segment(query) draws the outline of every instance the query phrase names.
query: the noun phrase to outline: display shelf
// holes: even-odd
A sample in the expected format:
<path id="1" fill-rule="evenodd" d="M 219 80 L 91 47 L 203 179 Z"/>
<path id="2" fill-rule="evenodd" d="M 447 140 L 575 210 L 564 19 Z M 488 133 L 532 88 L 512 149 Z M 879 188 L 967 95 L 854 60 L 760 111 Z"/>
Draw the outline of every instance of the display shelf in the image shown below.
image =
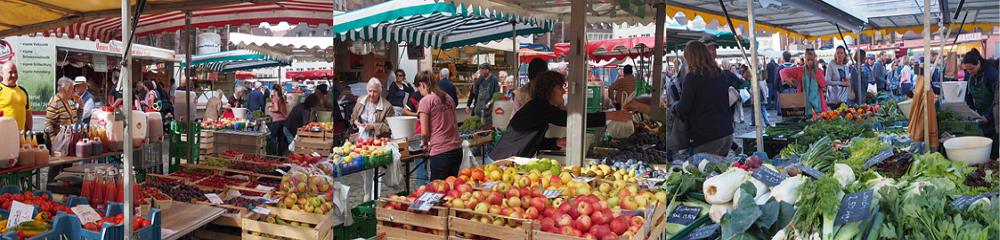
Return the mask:
<path id="1" fill-rule="evenodd" d="M 378 225 L 376 230 L 380 233 L 385 233 L 387 239 L 447 239 L 448 226 L 449 222 L 449 208 L 440 206 L 435 206 L 426 212 L 411 212 L 385 208 L 386 203 L 404 204 L 408 205 L 408 203 L 386 199 L 379 199 L 376 203 L 376 217 Z M 409 230 L 418 227 L 423 228 L 439 232 L 435 234 L 420 232 L 413 230 Z M 413 226 L 409 229 L 403 228 L 402 226 Z M 398 227 L 392 225 L 402 225 Z"/>

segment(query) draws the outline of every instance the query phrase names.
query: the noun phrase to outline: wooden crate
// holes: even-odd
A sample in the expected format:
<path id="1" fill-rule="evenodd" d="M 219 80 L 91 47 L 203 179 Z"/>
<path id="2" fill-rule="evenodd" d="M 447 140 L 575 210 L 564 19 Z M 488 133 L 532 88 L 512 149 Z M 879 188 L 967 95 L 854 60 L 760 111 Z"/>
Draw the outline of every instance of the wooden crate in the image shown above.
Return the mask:
<path id="1" fill-rule="evenodd" d="M 388 199 L 379 199 L 376 204 L 377 233 L 385 233 L 386 239 L 446 239 L 448 238 L 449 221 L 449 208 L 438 206 L 432 207 L 427 213 L 405 211 L 383 208 L 387 202 L 394 202 L 402 204 L 410 204 Z M 411 229 L 418 227 L 439 231 L 438 234 L 425 233 L 416 231 Z M 405 225 L 410 227 L 404 228 L 393 226 L 397 224 Z"/>
<path id="2" fill-rule="evenodd" d="M 298 226 L 274 224 L 269 222 L 254 220 L 261 214 L 254 212 L 250 212 L 242 220 L 241 226 L 244 230 L 242 235 L 244 239 L 271 239 L 266 237 L 256 236 L 250 233 L 252 232 L 265 233 L 287 238 L 303 240 L 307 240 L 332 239 L 333 222 L 332 211 L 326 215 L 314 214 L 306 214 L 302 212 L 271 207 L 267 207 L 272 215 L 287 221 L 301 222 L 316 225 L 311 228 Z"/>
<path id="3" fill-rule="evenodd" d="M 649 239 L 657 239 L 662 236 L 666 229 L 667 224 L 666 219 L 668 215 L 667 212 L 667 204 L 657 204 L 657 206 L 652 214 L 652 218 L 646 220 L 647 225 L 649 225 L 649 230 L 648 234 L 643 235 L 649 237 Z"/>
<path id="4" fill-rule="evenodd" d="M 317 132 L 311 131 L 304 131 L 300 129 L 296 132 L 296 136 L 307 138 L 329 139 L 331 142 L 333 135 L 333 131 L 321 131 Z"/>
<path id="5" fill-rule="evenodd" d="M 468 234 L 495 239 L 512 240 L 530 240 L 532 235 L 532 231 L 537 223 L 528 219 L 514 218 L 498 215 L 485 213 L 479 213 L 465 209 L 452 209 L 448 220 L 448 236 L 453 237 L 466 234 L 465 238 L 473 238 Z M 498 226 L 491 223 L 485 223 L 478 221 L 470 220 L 475 217 L 495 219 L 498 218 L 504 219 L 504 223 L 516 223 L 519 227 L 514 227 Z"/>

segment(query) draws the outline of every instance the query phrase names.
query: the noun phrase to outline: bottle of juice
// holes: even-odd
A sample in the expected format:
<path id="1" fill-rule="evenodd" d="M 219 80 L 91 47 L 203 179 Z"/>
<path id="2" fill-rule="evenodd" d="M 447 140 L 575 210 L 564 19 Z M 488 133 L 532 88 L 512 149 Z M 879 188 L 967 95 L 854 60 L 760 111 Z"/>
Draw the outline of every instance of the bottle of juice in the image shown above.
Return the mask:
<path id="1" fill-rule="evenodd" d="M 137 205 L 141 205 L 142 201 L 144 198 L 144 196 L 140 188 L 138 183 L 135 178 L 136 174 L 134 172 L 133 175 L 132 183 L 133 202 Z"/>
<path id="2" fill-rule="evenodd" d="M 81 192 L 81 196 L 89 201 L 92 201 L 91 196 L 93 185 L 93 177 L 90 169 L 85 169 L 84 177 Z"/>
<path id="3" fill-rule="evenodd" d="M 99 168 L 95 168 L 96 172 L 91 180 L 93 180 L 91 192 L 91 198 L 92 206 L 100 208 L 99 207 L 105 204 L 104 195 L 105 189 L 106 177 L 103 169 Z"/>
<path id="4" fill-rule="evenodd" d="M 124 202 L 124 194 L 123 179 L 122 174 L 123 176 L 123 171 L 117 171 L 121 173 L 115 176 L 115 187 L 117 191 L 116 192 L 115 201 L 120 203 Z"/>
<path id="5" fill-rule="evenodd" d="M 114 168 L 109 168 L 106 177 L 107 181 L 105 182 L 105 186 L 104 199 L 106 203 L 115 202 L 117 194 L 117 190 L 115 182 L 115 178 L 116 174 Z"/>

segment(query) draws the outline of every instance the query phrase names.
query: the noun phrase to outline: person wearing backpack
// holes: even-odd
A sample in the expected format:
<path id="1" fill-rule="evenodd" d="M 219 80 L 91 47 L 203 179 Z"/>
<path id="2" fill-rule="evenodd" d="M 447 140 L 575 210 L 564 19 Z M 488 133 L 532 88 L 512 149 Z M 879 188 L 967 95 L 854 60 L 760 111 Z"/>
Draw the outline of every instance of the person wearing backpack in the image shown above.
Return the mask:
<path id="1" fill-rule="evenodd" d="M 998 133 L 995 126 L 996 118 L 994 114 L 995 105 L 997 105 L 996 98 L 996 90 L 998 86 L 998 72 L 996 67 L 991 62 L 983 58 L 977 49 L 971 49 L 963 58 L 961 64 L 963 69 L 967 71 L 965 79 L 968 83 L 968 89 L 965 98 L 966 104 L 973 110 L 982 116 L 977 120 L 984 136 L 993 139 L 991 159 L 997 159 L 999 142 L 998 141 Z"/>

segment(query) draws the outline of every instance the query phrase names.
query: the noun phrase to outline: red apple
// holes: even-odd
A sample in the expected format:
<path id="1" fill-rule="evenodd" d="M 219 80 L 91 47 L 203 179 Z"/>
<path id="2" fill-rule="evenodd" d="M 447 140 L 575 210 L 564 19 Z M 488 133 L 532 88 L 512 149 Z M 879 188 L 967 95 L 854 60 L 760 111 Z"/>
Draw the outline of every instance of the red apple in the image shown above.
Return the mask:
<path id="1" fill-rule="evenodd" d="M 460 170 L 459 176 L 470 176 L 472 175 L 472 171 L 471 168 L 467 168 Z"/>
<path id="2" fill-rule="evenodd" d="M 471 171 L 471 178 L 477 180 L 485 180 L 485 174 L 483 170 L 477 168 Z"/>
<path id="3" fill-rule="evenodd" d="M 629 222 L 624 219 L 620 217 L 618 218 L 613 219 L 609 225 L 611 231 L 616 234 L 619 235 L 623 234 L 629 227 Z"/>
<path id="4" fill-rule="evenodd" d="M 506 200 L 507 206 L 514 208 L 520 208 L 522 205 L 522 201 L 520 198 L 516 197 L 511 197 L 507 199 Z"/>
<path id="5" fill-rule="evenodd" d="M 521 187 L 523 188 L 519 188 L 519 196 L 523 196 L 521 197 L 528 196 L 532 196 L 532 188 L 528 187 Z"/>
<path id="6" fill-rule="evenodd" d="M 613 233 L 609 233 L 605 235 L 601 237 L 600 236 L 600 240 L 619 240 L 618 236 Z"/>
<path id="7" fill-rule="evenodd" d="M 534 207 L 538 209 L 546 209 L 547 201 L 544 197 L 535 197 L 530 200 L 530 206 Z"/>
<path id="8" fill-rule="evenodd" d="M 446 195 L 447 197 L 451 197 L 453 199 L 457 199 L 461 197 L 461 195 L 459 191 L 453 190 L 449 190 Z"/>
<path id="9" fill-rule="evenodd" d="M 567 214 L 560 213 L 554 217 L 558 226 L 569 226 L 573 223 L 573 219 Z"/>
<path id="10" fill-rule="evenodd" d="M 555 230 L 556 228 L 555 221 L 551 218 L 547 217 L 540 219 L 541 226 L 541 230 L 547 232 L 551 232 Z"/>
<path id="11" fill-rule="evenodd" d="M 497 215 L 501 213 L 501 207 L 498 205 L 491 205 L 488 212 L 491 214 L 493 214 Z"/>
<path id="12" fill-rule="evenodd" d="M 500 213 L 504 216 L 510 216 L 513 212 L 512 208 L 508 207 L 502 207 Z"/>
<path id="13" fill-rule="evenodd" d="M 591 218 L 593 222 L 594 225 L 601 225 L 609 223 L 610 219 L 611 219 L 610 212 L 609 210 L 604 210 L 600 211 L 595 211 L 591 214 Z M 602 235 L 597 235 L 600 236 Z"/>
<path id="14" fill-rule="evenodd" d="M 580 237 L 586 239 L 596 240 L 596 239 L 592 234 L 588 233 L 585 233 Z"/>
<path id="15" fill-rule="evenodd" d="M 538 218 L 540 214 L 538 209 L 532 206 L 525 210 L 524 217 L 528 219 L 538 219 Z"/>
<path id="16" fill-rule="evenodd" d="M 542 190 L 539 188 L 532 188 L 531 196 L 534 197 L 544 197 Z"/>
<path id="17" fill-rule="evenodd" d="M 427 185 L 422 185 L 424 186 L 417 187 L 419 188 L 409 196 L 418 197 L 422 195 L 429 190 Z"/>
<path id="18" fill-rule="evenodd" d="M 473 187 L 470 185 L 466 183 L 462 183 L 462 184 L 457 185 L 456 190 L 460 192 L 461 193 L 471 192 L 473 191 Z"/>
<path id="19" fill-rule="evenodd" d="M 511 188 L 507 190 L 506 197 L 519 197 L 520 195 L 520 191 L 519 191 L 515 188 Z"/>
<path id="20" fill-rule="evenodd" d="M 558 176 L 552 176 L 551 175 L 549 185 L 550 183 L 550 187 L 553 187 L 558 188 L 562 186 L 562 182 L 560 177 Z"/>
<path id="21" fill-rule="evenodd" d="M 611 233 L 611 231 L 608 225 L 600 225 L 595 222 L 593 226 L 590 230 L 589 233 L 590 233 L 596 237 L 601 237 Z"/>
<path id="22" fill-rule="evenodd" d="M 495 205 L 499 205 L 502 204 L 503 200 L 503 196 L 498 192 L 492 192 L 489 197 L 487 201 L 488 202 Z"/>
<path id="23" fill-rule="evenodd" d="M 573 223 L 574 227 L 582 232 L 584 232 L 589 231 L 592 226 L 592 222 L 589 216 L 587 215 L 580 215 Z"/>
<path id="24" fill-rule="evenodd" d="M 579 231 L 570 226 L 562 226 L 561 229 L 561 234 L 564 235 L 575 237 L 578 237 L 579 235 L 575 233 L 574 232 L 574 231 L 578 232 Z"/>
<path id="25" fill-rule="evenodd" d="M 645 219 L 641 216 L 632 216 L 631 219 L 631 226 L 637 226 L 642 227 L 645 223 Z"/>
<path id="26" fill-rule="evenodd" d="M 578 202 L 577 207 L 577 212 L 582 216 L 589 216 L 592 212 L 593 214 L 593 208 L 590 203 L 586 201 L 581 201 L 583 202 Z"/>
<path id="27" fill-rule="evenodd" d="M 556 211 L 556 209 L 549 207 L 545 207 L 542 212 L 542 216 L 547 217 L 552 217 Z"/>

